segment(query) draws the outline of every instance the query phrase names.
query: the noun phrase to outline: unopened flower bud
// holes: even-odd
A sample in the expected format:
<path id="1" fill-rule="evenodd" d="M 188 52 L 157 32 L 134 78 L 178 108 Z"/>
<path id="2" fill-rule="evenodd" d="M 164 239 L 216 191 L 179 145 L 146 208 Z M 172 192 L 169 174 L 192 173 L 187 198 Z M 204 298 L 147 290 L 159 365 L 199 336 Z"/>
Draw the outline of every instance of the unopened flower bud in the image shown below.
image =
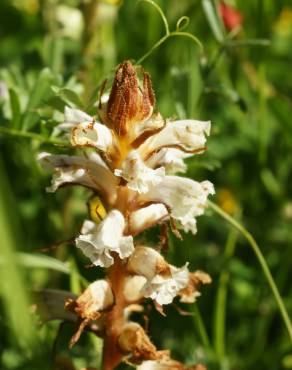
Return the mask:
<path id="1" fill-rule="evenodd" d="M 139 122 L 145 120 L 151 116 L 155 102 L 154 93 L 152 89 L 150 77 L 147 73 L 143 72 L 143 87 L 139 87 L 139 82 L 136 71 L 131 62 L 127 61 L 121 64 L 117 70 L 109 98 L 107 108 L 107 118 L 115 131 L 116 131 L 118 135 L 123 136 L 128 133 L 131 123 Z"/>
<path id="2" fill-rule="evenodd" d="M 134 252 L 133 252 L 128 261 L 127 266 L 128 271 L 139 275 L 146 276 L 147 280 L 152 279 L 155 275 L 163 273 L 167 273 L 169 270 L 169 265 L 164 259 L 162 255 L 152 248 L 141 246 L 135 248 Z"/>

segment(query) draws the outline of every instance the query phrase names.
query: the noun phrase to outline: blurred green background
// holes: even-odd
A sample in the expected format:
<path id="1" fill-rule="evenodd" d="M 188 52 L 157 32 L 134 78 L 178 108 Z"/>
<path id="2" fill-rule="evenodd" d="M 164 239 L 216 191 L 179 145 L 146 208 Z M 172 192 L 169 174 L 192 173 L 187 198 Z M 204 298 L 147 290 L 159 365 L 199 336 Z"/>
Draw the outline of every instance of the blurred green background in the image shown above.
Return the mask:
<path id="1" fill-rule="evenodd" d="M 45 189 L 51 177 L 39 167 L 36 158 L 40 151 L 69 152 L 66 148 L 56 146 L 55 125 L 62 121 L 62 112 L 66 104 L 94 113 L 99 87 L 105 78 L 111 79 L 115 66 L 126 58 L 137 62 L 164 34 L 164 25 L 156 9 L 148 3 L 131 0 L 120 1 L 1 0 L 0 5 L 0 284 L 0 370 L 79 369 L 88 366 L 99 367 L 102 342 L 87 332 L 72 350 L 68 350 L 68 342 L 76 327 L 71 324 L 61 326 L 58 320 L 42 324 L 34 314 L 34 291 L 47 288 L 62 289 L 78 293 L 84 286 L 84 279 L 94 280 L 102 272 L 86 268 L 87 260 L 69 243 L 41 254 L 41 249 L 71 238 L 77 233 L 87 213 L 86 202 L 91 193 L 83 189 L 63 188 L 55 194 L 46 194 Z M 228 1 L 224 3 L 238 9 L 242 16 L 241 28 L 229 27 L 218 10 L 219 2 L 208 0 L 157 0 L 168 20 L 171 31 L 176 30 L 177 21 L 183 16 L 189 17 L 189 25 L 180 22 L 178 31 L 189 32 L 200 39 L 204 48 L 203 53 L 189 37 L 170 37 L 141 63 L 151 73 L 159 110 L 167 117 L 194 118 L 212 121 L 212 132 L 206 153 L 189 160 L 188 176 L 200 180 L 209 179 L 215 184 L 216 194 L 213 200 L 248 229 L 260 245 L 288 311 L 292 312 L 291 280 L 292 204 L 291 174 L 292 156 L 292 3 L 287 0 Z M 171 237 L 169 259 L 179 265 L 188 260 L 192 269 L 203 269 L 212 276 L 213 284 L 203 288 L 198 303 L 188 308 L 193 316 L 181 316 L 173 306 L 166 307 L 167 316 L 163 317 L 151 309 L 150 334 L 157 347 L 171 349 L 175 358 L 186 363 L 203 362 L 210 369 L 231 370 L 250 369 L 265 370 L 292 369 L 292 354 L 290 341 L 273 296 L 254 253 L 243 237 L 213 211 L 209 210 L 198 221 L 198 235 L 185 235 L 182 242 Z M 147 235 L 155 241 L 155 231 Z"/>

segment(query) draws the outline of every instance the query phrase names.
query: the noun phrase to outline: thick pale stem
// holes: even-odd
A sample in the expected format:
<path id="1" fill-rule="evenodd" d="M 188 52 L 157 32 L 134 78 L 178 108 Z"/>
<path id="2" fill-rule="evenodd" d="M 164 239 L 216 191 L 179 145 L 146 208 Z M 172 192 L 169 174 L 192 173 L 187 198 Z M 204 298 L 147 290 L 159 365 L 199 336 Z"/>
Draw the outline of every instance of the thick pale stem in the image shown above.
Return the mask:
<path id="1" fill-rule="evenodd" d="M 124 308 L 126 307 L 127 303 L 124 297 L 123 291 L 125 278 L 126 275 L 125 268 L 121 260 L 117 257 L 115 260 L 115 264 L 109 269 L 108 274 L 108 278 L 111 284 L 115 299 L 115 303 L 111 311 L 107 314 L 106 323 L 106 331 L 104 339 L 103 364 L 103 370 L 113 370 L 121 361 L 123 355 L 117 343 L 117 340 L 125 322 L 124 315 Z"/>

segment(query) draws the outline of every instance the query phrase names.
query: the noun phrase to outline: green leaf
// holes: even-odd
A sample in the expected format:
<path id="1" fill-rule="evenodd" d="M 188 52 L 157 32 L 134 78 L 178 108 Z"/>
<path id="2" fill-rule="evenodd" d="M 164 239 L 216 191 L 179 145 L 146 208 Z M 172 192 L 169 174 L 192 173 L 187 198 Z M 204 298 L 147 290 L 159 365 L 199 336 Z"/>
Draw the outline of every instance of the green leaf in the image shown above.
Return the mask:
<path id="1" fill-rule="evenodd" d="M 61 89 L 55 86 L 50 87 L 53 91 L 54 92 L 67 103 L 72 104 L 77 107 L 81 109 L 84 109 L 84 105 L 79 96 L 73 90 L 66 88 L 61 88 Z"/>
<path id="2" fill-rule="evenodd" d="M 52 73 L 48 68 L 44 68 L 40 73 L 34 85 L 30 96 L 27 104 L 25 118 L 24 116 L 22 127 L 23 130 L 29 130 L 37 123 L 37 119 L 31 116 L 32 111 L 36 109 L 43 100 L 51 93 L 49 88 L 53 81 L 54 77 Z"/>
<path id="3" fill-rule="evenodd" d="M 17 263 L 27 268 L 41 268 L 54 270 L 60 272 L 67 274 L 71 273 L 67 264 L 52 257 L 46 255 L 38 254 L 32 254 L 21 252 L 17 254 Z"/>
<path id="4" fill-rule="evenodd" d="M 20 125 L 21 115 L 21 108 L 19 99 L 17 94 L 13 88 L 9 89 L 10 104 L 12 116 L 12 127 L 15 129 L 19 129 Z"/>
<path id="5" fill-rule="evenodd" d="M 18 242 L 20 230 L 16 221 L 16 214 L 12 210 L 15 202 L 11 191 L 11 187 L 8 181 L 1 158 L 0 156 L 0 173 L 1 177 L 0 188 L 0 215 L 1 257 L 5 262 L 0 269 L 0 293 L 5 311 L 7 316 L 5 320 L 14 335 L 14 340 L 21 345 L 22 348 L 30 348 L 34 347 L 36 343 L 35 328 L 32 316 L 29 312 L 29 307 L 30 301 L 27 292 L 26 282 L 23 276 L 22 271 L 15 263 L 15 253 Z"/>
<path id="6" fill-rule="evenodd" d="M 225 38 L 223 29 L 222 24 L 219 19 L 217 11 L 214 5 L 211 0 L 202 0 L 202 3 L 203 9 L 209 24 L 214 36 L 218 42 L 223 43 Z"/>
<path id="7" fill-rule="evenodd" d="M 44 61 L 44 64 L 49 66 L 53 72 L 58 73 L 60 73 L 63 62 L 64 40 L 61 36 L 54 37 L 50 35 L 44 41 L 42 53 Z"/>

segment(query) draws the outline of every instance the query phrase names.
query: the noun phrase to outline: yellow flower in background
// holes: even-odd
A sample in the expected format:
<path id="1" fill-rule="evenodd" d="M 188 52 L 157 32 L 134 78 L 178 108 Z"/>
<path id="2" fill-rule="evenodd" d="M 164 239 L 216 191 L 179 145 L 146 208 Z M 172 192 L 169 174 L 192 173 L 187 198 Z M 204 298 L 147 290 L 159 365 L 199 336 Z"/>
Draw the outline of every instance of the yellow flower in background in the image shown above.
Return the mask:
<path id="1" fill-rule="evenodd" d="M 217 193 L 218 195 L 218 205 L 227 213 L 231 215 L 233 215 L 238 209 L 238 204 L 233 194 L 230 190 L 226 188 L 221 188 L 223 189 L 219 189 Z"/>
<path id="2" fill-rule="evenodd" d="M 274 24 L 274 30 L 282 36 L 289 36 L 292 32 L 292 8 L 285 7 L 281 12 L 279 16 Z"/>

